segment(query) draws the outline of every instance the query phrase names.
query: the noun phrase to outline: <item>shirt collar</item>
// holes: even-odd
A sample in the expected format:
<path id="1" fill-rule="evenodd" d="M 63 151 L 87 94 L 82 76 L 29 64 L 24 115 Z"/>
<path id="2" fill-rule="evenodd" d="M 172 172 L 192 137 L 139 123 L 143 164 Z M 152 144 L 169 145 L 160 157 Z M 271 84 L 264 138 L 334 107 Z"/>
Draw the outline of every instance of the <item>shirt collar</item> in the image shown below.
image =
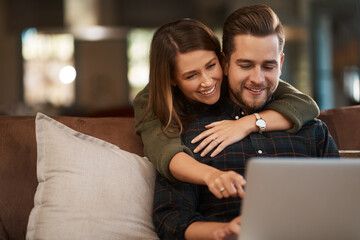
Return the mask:
<path id="1" fill-rule="evenodd" d="M 227 98 L 225 101 L 225 107 L 224 109 L 226 114 L 232 119 L 236 119 L 237 116 L 241 116 L 242 114 L 240 113 L 245 112 L 242 108 L 235 103 L 228 97 Z"/>
<path id="2" fill-rule="evenodd" d="M 225 101 L 225 107 L 224 109 L 226 114 L 232 118 L 233 119 L 238 119 L 238 116 L 242 116 L 254 113 L 252 112 L 246 113 L 244 109 L 243 109 L 235 103 L 228 97 L 227 97 Z M 271 102 L 273 101 L 274 97 L 272 96 L 268 102 L 266 102 L 264 106 L 265 106 Z M 264 107 L 263 107 L 253 112 L 258 112 L 262 111 Z"/>

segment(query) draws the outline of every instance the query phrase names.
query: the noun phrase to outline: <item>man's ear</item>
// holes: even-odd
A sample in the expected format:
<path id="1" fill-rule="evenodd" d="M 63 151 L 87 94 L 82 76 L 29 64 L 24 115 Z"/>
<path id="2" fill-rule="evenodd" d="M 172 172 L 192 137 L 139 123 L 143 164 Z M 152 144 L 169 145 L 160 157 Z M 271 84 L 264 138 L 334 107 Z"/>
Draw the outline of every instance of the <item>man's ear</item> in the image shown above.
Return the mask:
<path id="1" fill-rule="evenodd" d="M 221 56 L 221 63 L 224 75 L 227 76 L 228 76 L 229 61 L 228 60 L 224 53 L 222 51 Z"/>
<path id="2" fill-rule="evenodd" d="M 282 53 L 280 59 L 280 72 L 282 69 L 283 63 L 285 55 L 286 54 Z"/>

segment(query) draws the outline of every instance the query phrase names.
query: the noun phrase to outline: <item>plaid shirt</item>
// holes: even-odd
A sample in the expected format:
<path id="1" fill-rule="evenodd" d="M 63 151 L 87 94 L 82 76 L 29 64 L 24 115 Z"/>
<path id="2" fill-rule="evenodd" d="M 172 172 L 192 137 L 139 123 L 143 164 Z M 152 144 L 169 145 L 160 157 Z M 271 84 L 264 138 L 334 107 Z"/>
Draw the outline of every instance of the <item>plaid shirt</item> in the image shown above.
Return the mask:
<path id="1" fill-rule="evenodd" d="M 333 157 L 338 158 L 339 154 L 334 141 L 329 132 L 327 127 L 322 121 L 315 119 L 304 125 L 300 131 L 295 134 L 290 134 L 283 131 L 256 133 L 252 133 L 242 140 L 227 147 L 220 153 L 216 156 L 212 158 L 208 154 L 204 157 L 200 157 L 200 153 L 195 154 L 195 158 L 199 161 L 224 171 L 232 170 L 244 176 L 247 162 L 251 157 L 292 157 L 296 158 L 303 157 Z M 238 197 L 234 198 L 218 199 L 209 191 L 207 186 L 184 183 L 174 183 L 169 181 L 158 173 L 156 181 L 154 201 L 153 219 L 155 224 L 156 230 L 162 239 L 184 239 L 184 233 L 187 227 L 192 223 L 198 221 L 208 221 L 227 222 L 238 216 L 242 200 Z M 191 140 L 205 129 L 204 126 L 214 121 L 227 120 L 233 120 L 243 116 L 244 114 L 241 108 L 229 100 L 225 102 L 223 114 L 217 116 L 204 116 L 194 121 L 190 126 L 182 135 L 182 140 L 192 151 L 197 145 L 191 144 Z"/>

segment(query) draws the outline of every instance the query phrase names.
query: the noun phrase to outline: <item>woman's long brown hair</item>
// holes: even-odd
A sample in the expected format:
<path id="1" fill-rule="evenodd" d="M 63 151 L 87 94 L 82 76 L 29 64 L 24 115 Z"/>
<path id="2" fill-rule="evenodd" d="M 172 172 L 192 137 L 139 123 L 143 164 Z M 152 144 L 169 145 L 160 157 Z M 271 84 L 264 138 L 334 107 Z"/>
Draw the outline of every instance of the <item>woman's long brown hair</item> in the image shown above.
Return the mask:
<path id="1" fill-rule="evenodd" d="M 178 53 L 185 53 L 196 50 L 205 50 L 214 51 L 220 59 L 221 49 L 219 41 L 215 34 L 207 27 L 199 21 L 191 19 L 183 19 L 166 24 L 159 28 L 155 33 L 151 44 L 150 53 L 149 95 L 149 99 L 143 120 L 148 118 L 155 117 L 159 119 L 163 126 L 162 130 L 164 134 L 170 137 L 175 137 L 180 135 L 183 130 L 183 121 L 186 117 L 188 113 L 186 109 L 186 99 L 180 90 L 174 85 L 175 81 L 174 76 L 175 76 L 176 58 Z M 153 112 L 155 116 L 150 115 Z"/>

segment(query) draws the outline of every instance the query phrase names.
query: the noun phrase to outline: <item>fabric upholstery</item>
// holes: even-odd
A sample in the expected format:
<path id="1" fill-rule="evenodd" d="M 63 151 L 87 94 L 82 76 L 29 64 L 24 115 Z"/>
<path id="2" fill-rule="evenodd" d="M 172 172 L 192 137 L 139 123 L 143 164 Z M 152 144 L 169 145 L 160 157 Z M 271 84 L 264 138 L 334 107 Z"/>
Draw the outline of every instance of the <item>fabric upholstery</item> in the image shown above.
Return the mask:
<path id="1" fill-rule="evenodd" d="M 360 104 L 355 106 L 350 106 L 337 108 L 333 109 L 323 110 L 320 113 L 319 119 L 320 119 L 326 123 L 332 136 L 337 145 L 339 150 L 360 150 Z"/>
<path id="2" fill-rule="evenodd" d="M 153 227 L 152 216 L 153 195 L 155 179 L 155 169 L 148 159 L 120 149 L 116 146 L 100 139 L 75 131 L 47 116 L 39 113 L 36 119 L 37 163 L 37 175 L 39 183 L 35 196 L 35 205 L 30 215 L 26 239 L 117 239 L 158 239 Z"/>
<path id="3" fill-rule="evenodd" d="M 34 205 L 34 195 L 37 187 L 36 168 L 35 116 L 0 116 L 0 228 L 0 239 L 10 239 L 14 240 L 25 239 L 27 223 L 30 212 Z M 66 116 L 57 116 L 53 118 L 78 131 L 102 139 L 118 146 L 122 149 L 143 156 L 143 146 L 140 137 L 134 134 L 134 119 L 118 117 L 100 118 L 68 117 Z M 360 136 L 360 106 L 353 106 L 321 111 L 319 118 L 327 124 L 332 135 L 340 150 L 360 150 L 360 141 L 358 136 Z"/>
<path id="4" fill-rule="evenodd" d="M 36 166 L 36 157 L 37 155 L 35 133 L 35 116 L 0 116 L 0 187 L 1 191 L 0 196 L 0 228 L 0 239 L 7 239 L 16 240 L 25 238 L 29 214 L 34 205 L 34 195 L 37 187 Z M 53 118 L 61 122 L 77 131 L 82 132 L 119 146 L 122 149 L 143 156 L 143 148 L 141 138 L 134 133 L 134 119 L 117 117 L 111 118 L 91 118 L 60 116 L 57 116 Z"/>

